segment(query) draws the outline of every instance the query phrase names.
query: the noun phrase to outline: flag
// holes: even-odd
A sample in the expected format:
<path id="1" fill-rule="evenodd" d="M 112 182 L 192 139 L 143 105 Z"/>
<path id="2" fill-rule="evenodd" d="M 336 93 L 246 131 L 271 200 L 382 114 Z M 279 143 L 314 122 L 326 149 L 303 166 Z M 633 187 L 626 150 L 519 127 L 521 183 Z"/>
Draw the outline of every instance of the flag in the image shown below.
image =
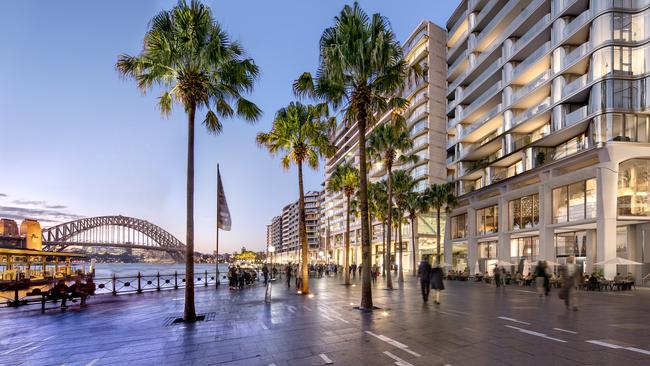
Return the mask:
<path id="1" fill-rule="evenodd" d="M 227 231 L 231 231 L 231 218 L 223 187 L 219 170 L 219 168 L 217 165 L 217 228 Z"/>

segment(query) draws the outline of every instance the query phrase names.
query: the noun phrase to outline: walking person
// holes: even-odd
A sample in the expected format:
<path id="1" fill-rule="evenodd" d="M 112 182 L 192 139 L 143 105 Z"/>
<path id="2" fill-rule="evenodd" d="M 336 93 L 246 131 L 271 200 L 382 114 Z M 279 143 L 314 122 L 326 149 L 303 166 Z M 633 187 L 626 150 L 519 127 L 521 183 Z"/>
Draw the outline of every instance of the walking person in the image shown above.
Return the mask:
<path id="1" fill-rule="evenodd" d="M 431 269 L 430 282 L 431 280 L 431 288 L 435 290 L 435 298 L 434 303 L 438 305 L 440 304 L 440 292 L 444 289 L 443 276 L 443 272 L 441 268 L 437 262 L 436 266 Z"/>
<path id="2" fill-rule="evenodd" d="M 269 270 L 268 269 L 267 265 L 265 264 L 262 269 L 262 272 L 264 280 L 264 285 L 267 285 L 268 281 Z"/>
<path id="3" fill-rule="evenodd" d="M 501 272 L 497 266 L 498 265 L 495 265 L 493 271 L 493 279 L 497 288 L 499 288 L 501 285 Z"/>
<path id="4" fill-rule="evenodd" d="M 372 267 L 372 274 L 371 272 L 373 282 L 376 282 L 377 276 L 378 276 L 379 268 L 377 264 L 375 262 Z"/>
<path id="5" fill-rule="evenodd" d="M 567 258 L 567 264 L 562 269 L 562 288 L 558 296 L 565 302 L 566 309 L 572 308 L 576 312 L 578 309 L 576 287 L 578 283 L 578 278 L 581 278 L 581 272 L 577 264 L 575 264 L 575 257 L 572 256 Z"/>
<path id="6" fill-rule="evenodd" d="M 299 265 L 296 265 L 294 269 L 295 275 L 295 287 L 299 289 L 301 285 L 302 277 L 302 272 Z"/>
<path id="7" fill-rule="evenodd" d="M 427 303 L 428 301 L 430 291 L 431 281 L 432 268 L 427 259 L 423 259 L 419 265 L 417 272 L 417 275 L 420 280 L 421 287 L 421 291 L 424 303 Z"/>
<path id="8" fill-rule="evenodd" d="M 288 288 L 290 288 L 292 272 L 292 268 L 290 264 L 285 267 L 286 279 L 287 284 Z"/>
<path id="9" fill-rule="evenodd" d="M 535 269 L 535 273 L 536 279 L 535 277 L 537 292 L 541 298 L 546 293 L 545 282 L 546 277 L 547 279 L 547 273 L 546 262 L 539 260 Z"/>

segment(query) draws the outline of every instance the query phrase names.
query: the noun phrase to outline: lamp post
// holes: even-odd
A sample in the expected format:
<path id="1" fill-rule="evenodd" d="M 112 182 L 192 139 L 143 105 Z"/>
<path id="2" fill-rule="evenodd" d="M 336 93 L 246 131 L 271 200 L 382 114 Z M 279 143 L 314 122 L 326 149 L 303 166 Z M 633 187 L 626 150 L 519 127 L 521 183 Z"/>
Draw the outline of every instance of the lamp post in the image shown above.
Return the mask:
<path id="1" fill-rule="evenodd" d="M 271 284 L 273 280 L 273 278 L 271 278 L 267 283 L 266 287 L 265 296 L 265 303 L 271 303 L 271 294 L 272 288 Z M 271 275 L 272 277 L 273 269 L 273 265 L 272 256 L 275 251 L 275 247 L 273 245 L 269 245 L 267 248 L 267 264 L 268 262 L 268 258 L 271 257 Z"/>

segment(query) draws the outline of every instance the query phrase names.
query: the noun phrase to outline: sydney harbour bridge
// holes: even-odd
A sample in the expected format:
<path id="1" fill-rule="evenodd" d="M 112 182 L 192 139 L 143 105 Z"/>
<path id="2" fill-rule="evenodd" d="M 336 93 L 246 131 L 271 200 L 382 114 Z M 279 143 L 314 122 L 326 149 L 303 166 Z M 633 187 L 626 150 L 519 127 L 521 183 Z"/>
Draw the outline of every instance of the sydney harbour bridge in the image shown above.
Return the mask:
<path id="1" fill-rule="evenodd" d="M 104 216 L 85 218 L 68 222 L 41 230 L 44 250 L 57 251 L 62 251 L 71 246 L 92 247 L 104 247 L 142 249 L 166 252 L 176 261 L 182 261 L 185 256 L 185 244 L 164 229 L 145 220 L 120 215 L 116 216 Z"/>

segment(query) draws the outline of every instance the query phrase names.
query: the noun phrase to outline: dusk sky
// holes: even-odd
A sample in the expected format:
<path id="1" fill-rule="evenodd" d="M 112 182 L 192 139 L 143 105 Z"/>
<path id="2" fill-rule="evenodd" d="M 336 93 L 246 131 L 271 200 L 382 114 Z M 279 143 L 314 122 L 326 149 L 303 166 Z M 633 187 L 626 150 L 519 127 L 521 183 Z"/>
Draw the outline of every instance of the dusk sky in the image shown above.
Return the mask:
<path id="1" fill-rule="evenodd" d="M 169 118 L 162 117 L 156 107 L 157 92 L 142 96 L 134 81 L 120 79 L 114 67 L 119 53 L 139 54 L 149 19 L 162 10 L 174 7 L 175 1 L 21 1 L 2 2 L 0 6 L 0 160 L 0 217 L 42 219 L 44 227 L 81 217 L 121 214 L 145 219 L 169 231 L 181 240 L 185 241 L 186 121 L 182 108 L 178 106 Z M 195 244 L 197 250 L 211 254 L 215 244 L 216 166 L 219 162 L 233 223 L 231 231 L 220 234 L 222 252 L 237 250 L 243 245 L 252 250 L 265 248 L 266 226 L 285 204 L 297 199 L 297 179 L 295 170 L 283 171 L 278 160 L 256 146 L 254 139 L 257 132 L 269 130 L 275 111 L 294 99 L 291 90 L 292 81 L 303 71 L 315 71 L 318 61 L 318 41 L 323 30 L 330 25 L 346 1 L 278 1 L 208 1 L 218 22 L 242 44 L 261 69 L 261 77 L 250 97 L 265 113 L 257 124 L 252 125 L 236 119 L 225 121 L 223 134 L 216 136 L 208 135 L 200 124 L 205 112 L 197 113 L 195 213 Z M 399 39 L 403 41 L 422 20 L 428 19 L 442 26 L 457 5 L 457 1 L 417 1 L 369 0 L 360 2 L 367 13 L 379 12 L 388 17 Z M 305 190 L 321 189 L 322 170 L 306 172 Z"/>

